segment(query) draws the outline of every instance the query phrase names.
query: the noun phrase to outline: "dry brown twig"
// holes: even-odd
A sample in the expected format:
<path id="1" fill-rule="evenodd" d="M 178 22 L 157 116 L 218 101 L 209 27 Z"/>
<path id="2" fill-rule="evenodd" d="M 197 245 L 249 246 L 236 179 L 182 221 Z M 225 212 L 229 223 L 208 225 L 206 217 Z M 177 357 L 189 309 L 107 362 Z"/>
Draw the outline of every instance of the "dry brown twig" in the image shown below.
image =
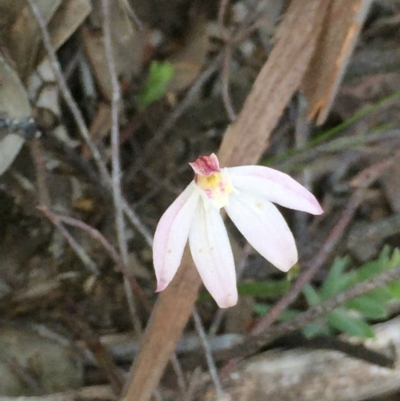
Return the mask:
<path id="1" fill-rule="evenodd" d="M 39 207 L 38 209 L 54 224 L 63 236 L 74 251 L 75 253 L 84 265 L 90 271 L 96 276 L 100 275 L 97 265 L 90 257 L 85 250 L 66 229 L 55 214 L 51 213 L 47 208 L 43 207 Z"/>
<path id="2" fill-rule="evenodd" d="M 48 188 L 47 183 L 47 175 L 45 163 L 43 156 L 42 147 L 39 138 L 33 138 L 31 145 L 31 152 L 34 162 L 35 160 L 36 174 L 36 183 L 38 190 L 38 195 L 40 204 L 44 205 L 49 208 L 51 207 L 51 199 Z"/>
<path id="3" fill-rule="evenodd" d="M 123 0 L 123 3 L 127 10 L 129 15 L 134 23 L 136 24 L 138 30 L 142 30 L 144 29 L 144 25 L 140 19 L 135 12 L 128 0 Z"/>
<path id="4" fill-rule="evenodd" d="M 112 121 L 111 134 L 112 170 L 112 191 L 114 203 L 115 217 L 118 246 L 120 251 L 123 264 L 128 266 L 128 251 L 125 227 L 124 215 L 122 203 L 121 182 L 120 153 L 119 142 L 119 110 L 121 95 L 120 87 L 117 76 L 112 48 L 111 35 L 110 0 L 102 0 L 103 24 L 103 32 L 106 60 L 109 71 L 112 89 L 111 117 Z M 130 284 L 128 279 L 124 275 L 124 288 L 131 315 L 131 317 L 137 335 L 140 335 L 142 331 L 140 320 L 136 318 L 137 314 L 137 310 Z"/>
<path id="5" fill-rule="evenodd" d="M 201 341 L 204 351 L 210 376 L 214 384 L 216 392 L 217 398 L 219 398 L 223 395 L 223 391 L 221 383 L 219 379 L 217 371 L 209 342 L 206 334 L 200 317 L 198 313 L 196 308 L 194 306 L 192 314 L 195 325 L 195 327 Z"/>

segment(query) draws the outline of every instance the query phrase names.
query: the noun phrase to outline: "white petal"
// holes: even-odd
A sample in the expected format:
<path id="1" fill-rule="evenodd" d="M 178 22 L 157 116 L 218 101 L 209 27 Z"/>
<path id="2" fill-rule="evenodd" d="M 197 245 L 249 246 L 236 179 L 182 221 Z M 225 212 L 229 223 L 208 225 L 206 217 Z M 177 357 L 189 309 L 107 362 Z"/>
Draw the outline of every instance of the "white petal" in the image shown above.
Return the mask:
<path id="1" fill-rule="evenodd" d="M 203 202 L 199 202 L 192 224 L 189 236 L 189 240 L 191 252 L 194 261 L 205 286 L 221 308 L 225 308 L 235 305 L 237 301 L 236 275 L 233 256 L 226 229 L 219 211 L 213 207 L 205 208 Z"/>
<path id="2" fill-rule="evenodd" d="M 295 242 L 292 234 L 286 222 L 281 214 L 275 206 L 270 202 L 259 197 L 248 194 L 240 193 L 231 194 L 229 205 L 225 207 L 227 213 L 239 230 L 251 245 L 265 258 L 282 271 L 288 271 L 297 261 L 298 257 Z"/>
<path id="3" fill-rule="evenodd" d="M 240 192 L 250 193 L 269 200 L 285 207 L 306 212 L 317 215 L 324 212 L 313 194 L 300 184 L 286 174 L 273 169 L 261 166 L 243 166 L 239 167 L 228 168 L 228 172 L 233 186 Z"/>
<path id="4" fill-rule="evenodd" d="M 190 228 L 200 195 L 193 181 L 171 205 L 162 216 L 159 222 L 154 236 L 153 247 L 153 260 L 157 281 L 157 291 L 161 291 L 166 288 L 174 276 L 180 264 L 186 242 L 187 242 Z"/>

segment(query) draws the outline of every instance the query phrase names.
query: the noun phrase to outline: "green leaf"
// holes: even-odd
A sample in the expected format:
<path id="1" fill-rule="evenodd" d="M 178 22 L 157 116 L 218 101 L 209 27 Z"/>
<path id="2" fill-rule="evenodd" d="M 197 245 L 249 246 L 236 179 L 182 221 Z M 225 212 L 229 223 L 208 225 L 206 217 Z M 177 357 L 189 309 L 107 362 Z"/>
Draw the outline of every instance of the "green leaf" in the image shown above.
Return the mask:
<path id="1" fill-rule="evenodd" d="M 254 306 L 254 311 L 257 315 L 261 316 L 265 316 L 270 310 L 271 306 L 267 304 L 256 303 Z M 278 319 L 280 321 L 284 321 L 292 319 L 301 312 L 298 312 L 300 311 L 293 309 L 289 309 L 291 310 L 284 310 L 281 314 Z"/>
<path id="2" fill-rule="evenodd" d="M 308 284 L 303 288 L 303 293 L 309 305 L 312 306 L 316 305 L 320 303 L 322 299 L 318 293 L 314 288 L 312 285 Z"/>
<path id="3" fill-rule="evenodd" d="M 388 260 L 382 260 L 380 257 L 379 259 L 371 261 L 363 265 L 358 269 L 354 272 L 356 272 L 356 278 L 357 282 L 359 282 L 370 278 L 376 276 L 382 272 L 386 270 L 386 265 L 387 267 Z"/>
<path id="4" fill-rule="evenodd" d="M 368 295 L 361 296 L 349 301 L 346 305 L 347 308 L 353 309 L 361 313 L 364 317 L 374 319 L 382 319 L 387 317 L 388 313 L 387 309 L 385 305 L 386 302 L 383 303 L 378 301 L 374 297 L 367 294 Z"/>
<path id="5" fill-rule="evenodd" d="M 397 248 L 395 248 L 392 253 L 387 265 L 387 269 L 391 269 L 399 265 L 400 265 L 400 250 Z M 390 249 L 390 247 L 389 246 L 385 246 L 384 249 Z"/>
<path id="6" fill-rule="evenodd" d="M 382 304 L 386 304 L 388 302 L 392 299 L 392 296 L 390 292 L 386 286 L 384 287 L 378 288 L 372 291 L 367 294 L 369 297 Z"/>
<path id="7" fill-rule="evenodd" d="M 387 288 L 390 293 L 391 296 L 396 299 L 400 299 L 400 280 L 397 280 L 392 282 L 387 285 Z"/>
<path id="8" fill-rule="evenodd" d="M 238 289 L 239 295 L 244 296 L 266 297 L 271 298 L 278 298 L 284 295 L 287 291 L 289 287 L 289 282 L 286 280 L 281 280 L 277 281 L 269 280 L 271 281 L 251 282 L 247 282 L 238 284 Z"/>
<path id="9" fill-rule="evenodd" d="M 311 338 L 316 336 L 319 335 L 327 335 L 331 334 L 331 332 L 329 328 L 324 319 L 320 320 L 312 323 L 303 328 L 302 331 L 303 335 L 307 338 Z"/>
<path id="10" fill-rule="evenodd" d="M 347 256 L 344 258 L 336 258 L 325 280 L 321 287 L 320 292 L 323 299 L 326 299 L 338 293 L 349 286 L 350 282 L 350 276 L 343 271 L 348 267 L 350 260 Z"/>
<path id="11" fill-rule="evenodd" d="M 153 61 L 150 65 L 148 78 L 140 95 L 138 102 L 140 109 L 144 108 L 150 104 L 161 98 L 165 95 L 168 85 L 172 77 L 174 72 L 174 68 L 172 64 L 168 62 L 163 62 Z"/>
<path id="12" fill-rule="evenodd" d="M 256 303 L 253 308 L 254 312 L 255 313 L 259 316 L 264 316 L 268 313 L 270 309 L 270 305 L 258 303 Z"/>
<path id="13" fill-rule="evenodd" d="M 345 332 L 353 336 L 365 338 L 371 338 L 375 336 L 375 335 L 371 327 L 364 321 L 358 318 L 353 317 L 348 314 L 345 310 L 341 308 L 334 311 L 327 315 L 326 318 L 330 326 L 340 331 Z"/>

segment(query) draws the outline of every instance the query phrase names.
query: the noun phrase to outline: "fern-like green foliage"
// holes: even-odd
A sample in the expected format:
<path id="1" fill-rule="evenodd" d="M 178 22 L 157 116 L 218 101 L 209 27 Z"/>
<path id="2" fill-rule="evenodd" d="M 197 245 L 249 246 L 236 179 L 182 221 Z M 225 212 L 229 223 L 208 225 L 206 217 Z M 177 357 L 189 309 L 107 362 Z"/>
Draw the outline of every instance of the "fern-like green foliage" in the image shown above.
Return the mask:
<path id="1" fill-rule="evenodd" d="M 172 77 L 174 72 L 174 68 L 171 63 L 167 62 L 152 61 L 149 70 L 149 74 L 138 100 L 138 104 L 141 110 L 142 109 L 161 98 L 165 95 L 168 85 Z"/>
<path id="2" fill-rule="evenodd" d="M 374 333 L 368 321 L 379 320 L 387 318 L 388 314 L 387 306 L 388 302 L 394 299 L 400 299 L 400 279 L 384 287 L 378 288 L 366 294 L 352 300 L 328 314 L 323 318 L 309 325 L 303 329 L 303 334 L 307 337 L 345 332 L 351 335 L 364 338 L 373 337 Z M 352 267 L 349 257 L 338 258 L 334 261 L 330 270 L 322 285 L 318 289 L 310 284 L 304 288 L 303 293 L 309 306 L 313 306 L 365 280 L 373 277 L 400 264 L 400 253 L 398 249 L 392 250 L 388 247 L 384 247 L 377 259 L 368 262 L 357 268 Z M 300 312 L 291 310 L 280 318 L 285 321 Z M 263 309 L 258 305 L 255 313 L 262 314 L 267 313 L 268 307 Z"/>

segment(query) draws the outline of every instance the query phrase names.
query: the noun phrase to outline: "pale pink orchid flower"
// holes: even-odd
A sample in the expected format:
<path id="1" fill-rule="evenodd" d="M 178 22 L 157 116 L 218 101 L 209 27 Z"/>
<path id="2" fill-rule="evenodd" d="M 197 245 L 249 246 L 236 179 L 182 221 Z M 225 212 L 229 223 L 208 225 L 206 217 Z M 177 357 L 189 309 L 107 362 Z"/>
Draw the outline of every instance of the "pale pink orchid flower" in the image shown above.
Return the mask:
<path id="1" fill-rule="evenodd" d="M 274 169 L 261 166 L 244 166 L 220 169 L 218 159 L 215 154 L 200 157 L 190 165 L 195 173 L 195 178 L 163 214 L 156 229 L 153 246 L 153 257 L 157 283 L 157 291 L 163 291 L 172 280 L 181 262 L 185 246 L 188 238 L 192 257 L 205 286 L 220 307 L 225 308 L 236 304 L 238 298 L 234 260 L 227 232 L 220 211 L 223 206 L 232 221 L 254 249 L 279 269 L 286 272 L 297 262 L 298 256 L 294 238 L 284 218 L 273 203 L 289 208 L 318 215 L 324 212 L 315 197 L 305 188 L 287 175 Z"/>

